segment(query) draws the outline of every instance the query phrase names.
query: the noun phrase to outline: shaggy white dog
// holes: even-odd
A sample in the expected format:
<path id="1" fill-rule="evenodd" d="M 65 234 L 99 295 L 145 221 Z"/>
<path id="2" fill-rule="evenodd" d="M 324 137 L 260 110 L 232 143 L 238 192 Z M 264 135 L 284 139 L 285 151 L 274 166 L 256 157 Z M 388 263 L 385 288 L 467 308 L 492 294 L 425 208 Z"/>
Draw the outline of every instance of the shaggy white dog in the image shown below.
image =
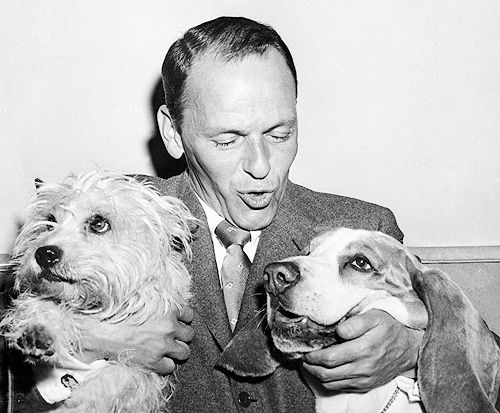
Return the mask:
<path id="1" fill-rule="evenodd" d="M 85 318 L 116 323 L 124 320 L 139 325 L 149 318 L 160 318 L 166 314 L 171 306 L 185 307 L 190 297 L 190 277 L 183 261 L 190 256 L 189 240 L 195 220 L 180 200 L 172 197 L 162 197 L 148 183 L 106 170 L 99 170 L 91 173 L 69 177 L 61 184 L 39 183 L 35 200 L 28 208 L 26 221 L 15 243 L 13 254 L 13 267 L 16 290 L 20 293 L 1 323 L 1 327 L 11 346 L 20 350 L 35 364 L 74 369 L 60 378 L 61 384 L 71 394 L 57 411 L 130 412 L 150 412 L 162 410 L 171 391 L 172 379 L 116 362 L 105 362 L 98 365 L 84 365 L 73 356 L 79 353 Z"/>

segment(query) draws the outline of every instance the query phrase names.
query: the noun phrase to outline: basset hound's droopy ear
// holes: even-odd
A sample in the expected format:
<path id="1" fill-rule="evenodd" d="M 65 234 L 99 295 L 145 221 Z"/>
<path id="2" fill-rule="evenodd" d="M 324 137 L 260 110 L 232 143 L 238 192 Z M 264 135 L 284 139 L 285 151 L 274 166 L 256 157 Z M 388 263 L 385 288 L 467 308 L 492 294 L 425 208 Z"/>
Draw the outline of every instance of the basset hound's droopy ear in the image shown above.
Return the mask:
<path id="1" fill-rule="evenodd" d="M 470 301 L 453 280 L 443 271 L 425 267 L 413 258 L 407 257 L 407 268 L 410 275 L 413 287 L 425 305 L 429 316 L 429 320 L 420 351 L 418 363 L 418 380 L 421 398 L 427 413 L 489 413 L 497 412 L 493 404 L 497 398 L 500 384 L 500 351 L 491 332 Z"/>
<path id="2" fill-rule="evenodd" d="M 233 338 L 223 351 L 215 367 L 221 368 L 242 377 L 263 377 L 272 374 L 281 363 L 277 354 L 277 350 L 274 349 L 271 338 L 265 334 L 264 330 L 261 324 L 254 320 L 241 329 Z"/>

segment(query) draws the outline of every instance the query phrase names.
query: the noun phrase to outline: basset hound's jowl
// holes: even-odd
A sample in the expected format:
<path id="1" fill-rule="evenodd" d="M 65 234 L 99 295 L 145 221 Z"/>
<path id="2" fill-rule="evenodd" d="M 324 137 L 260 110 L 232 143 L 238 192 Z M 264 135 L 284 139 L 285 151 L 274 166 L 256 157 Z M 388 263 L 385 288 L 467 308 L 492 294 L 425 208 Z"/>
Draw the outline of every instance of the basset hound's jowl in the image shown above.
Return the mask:
<path id="1" fill-rule="evenodd" d="M 324 412 L 455 413 L 497 412 L 494 406 L 500 383 L 500 351 L 492 334 L 469 300 L 456 284 L 442 271 L 424 266 L 401 244 L 389 236 L 379 232 L 338 228 L 321 234 L 313 239 L 304 254 L 269 264 L 264 275 L 267 293 L 267 329 L 254 325 L 237 334 L 224 351 L 219 365 L 238 375 L 258 377 L 272 374 L 279 364 L 299 361 L 303 354 L 335 344 L 339 338 L 335 332 L 336 326 L 345 319 L 372 309 L 384 310 L 407 327 L 425 330 L 418 361 L 416 386 L 411 378 L 400 376 L 382 386 L 365 393 L 344 393 L 323 391 L 311 377 L 305 377 L 316 397 L 316 411 Z M 270 331 L 274 347 L 270 349 L 266 335 Z"/>

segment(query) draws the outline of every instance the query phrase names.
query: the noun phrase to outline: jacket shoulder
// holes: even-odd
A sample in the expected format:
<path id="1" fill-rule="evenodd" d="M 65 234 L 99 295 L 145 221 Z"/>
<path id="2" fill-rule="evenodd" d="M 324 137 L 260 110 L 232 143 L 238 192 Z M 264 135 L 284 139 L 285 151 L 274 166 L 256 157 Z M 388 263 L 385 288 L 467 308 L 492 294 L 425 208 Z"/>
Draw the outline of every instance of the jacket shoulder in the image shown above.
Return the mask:
<path id="1" fill-rule="evenodd" d="M 295 207 L 299 209 L 311 219 L 316 221 L 326 229 L 329 228 L 343 226 L 356 229 L 364 229 L 382 231 L 402 242 L 403 238 L 403 234 L 397 224 L 396 219 L 392 211 L 384 206 L 354 198 L 335 194 L 315 191 L 296 184 L 291 183 L 290 194 L 293 199 Z"/>
<path id="2" fill-rule="evenodd" d="M 181 175 L 172 177 L 167 179 L 162 178 L 153 176 L 138 174 L 134 174 L 133 177 L 137 180 L 142 183 L 146 183 L 150 185 L 159 192 L 160 195 L 165 196 L 174 196 L 179 197 L 183 189 L 182 182 L 181 184 L 182 179 Z"/>

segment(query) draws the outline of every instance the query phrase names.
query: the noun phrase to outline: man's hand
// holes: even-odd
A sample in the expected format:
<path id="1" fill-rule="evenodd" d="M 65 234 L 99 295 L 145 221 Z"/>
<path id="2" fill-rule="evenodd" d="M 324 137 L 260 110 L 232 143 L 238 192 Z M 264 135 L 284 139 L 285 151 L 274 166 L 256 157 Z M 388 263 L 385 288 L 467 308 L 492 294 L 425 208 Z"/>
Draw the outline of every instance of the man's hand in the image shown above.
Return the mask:
<path id="1" fill-rule="evenodd" d="M 418 352 L 423 336 L 423 331 L 413 330 L 405 327 L 386 312 L 379 310 L 371 310 L 365 313 L 355 316 L 339 324 L 337 328 L 337 334 L 347 341 L 324 349 L 312 352 L 304 356 L 304 369 L 318 379 L 325 389 L 355 392 L 365 392 L 386 383 L 395 377 L 415 367 L 418 356 Z"/>
<path id="2" fill-rule="evenodd" d="M 187 343 L 193 339 L 194 331 L 188 324 L 193 320 L 194 311 L 190 308 L 186 308 L 180 313 L 176 306 L 172 306 L 172 308 L 167 316 L 161 319 L 151 319 L 139 326 L 134 325 L 127 321 L 115 323 L 88 321 L 88 317 L 81 319 L 87 332 L 82 339 L 82 353 L 80 359 L 85 362 L 89 362 L 99 359 L 119 360 L 125 364 L 140 366 L 162 375 L 171 374 L 175 369 L 175 361 L 185 361 L 190 355 L 190 350 Z"/>

